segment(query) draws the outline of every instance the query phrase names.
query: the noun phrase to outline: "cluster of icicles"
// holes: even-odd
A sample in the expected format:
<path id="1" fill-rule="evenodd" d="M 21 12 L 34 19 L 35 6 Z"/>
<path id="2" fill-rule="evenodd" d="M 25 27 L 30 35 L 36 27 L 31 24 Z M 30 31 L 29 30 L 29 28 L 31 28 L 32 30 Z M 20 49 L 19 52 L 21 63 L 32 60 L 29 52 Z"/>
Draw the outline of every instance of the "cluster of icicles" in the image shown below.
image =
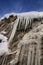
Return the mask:
<path id="1" fill-rule="evenodd" d="M 18 16 L 18 17 L 14 22 L 14 23 L 11 35 L 9 39 L 9 42 L 10 44 L 15 35 L 18 29 L 19 30 L 26 31 L 28 28 L 28 30 L 32 28 L 32 24 L 34 23 L 33 20 L 34 18 L 39 19 L 35 17 L 33 18 L 32 18 L 28 16 L 24 17 L 26 16 Z"/>

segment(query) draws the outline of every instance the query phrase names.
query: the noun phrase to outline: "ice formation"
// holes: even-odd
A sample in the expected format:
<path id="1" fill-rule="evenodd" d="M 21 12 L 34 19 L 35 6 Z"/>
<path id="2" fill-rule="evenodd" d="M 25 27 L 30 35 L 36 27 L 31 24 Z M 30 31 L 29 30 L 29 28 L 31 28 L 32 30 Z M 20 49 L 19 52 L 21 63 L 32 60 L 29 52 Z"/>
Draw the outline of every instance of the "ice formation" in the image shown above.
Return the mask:
<path id="1" fill-rule="evenodd" d="M 35 18 L 39 19 L 39 16 L 40 18 L 42 14 L 41 13 L 43 12 L 29 12 L 25 13 L 17 14 L 17 18 L 14 22 L 13 30 L 12 31 L 11 35 L 9 39 L 9 43 L 10 43 L 15 35 L 16 31 L 19 30 L 27 30 L 25 29 L 29 28 L 27 29 L 32 28 L 33 19 Z M 14 15 L 15 17 L 15 14 Z"/>

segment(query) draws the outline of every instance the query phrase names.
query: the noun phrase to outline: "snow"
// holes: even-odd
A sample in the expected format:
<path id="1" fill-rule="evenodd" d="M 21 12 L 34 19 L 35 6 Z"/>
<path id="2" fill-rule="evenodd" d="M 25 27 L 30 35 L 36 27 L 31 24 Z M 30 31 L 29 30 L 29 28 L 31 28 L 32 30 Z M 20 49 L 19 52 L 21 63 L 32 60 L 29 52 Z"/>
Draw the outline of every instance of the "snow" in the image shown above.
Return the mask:
<path id="1" fill-rule="evenodd" d="M 0 55 L 2 55 L 7 52 L 8 52 L 8 46 L 7 37 L 3 36 L 5 35 L 0 34 Z"/>
<path id="2" fill-rule="evenodd" d="M 26 12 L 22 13 L 14 13 L 14 12 L 6 14 L 2 17 L 1 16 L 0 20 L 6 18 L 4 17 L 8 18 L 10 15 L 14 15 L 15 16 L 16 15 L 20 17 L 21 16 L 25 17 L 23 16 L 28 17 L 34 18 L 41 17 L 43 16 L 43 12 L 33 11 L 30 12 Z"/>
<path id="3" fill-rule="evenodd" d="M 43 12 L 39 12 L 39 17 L 43 17 Z"/>
<path id="4" fill-rule="evenodd" d="M 0 32 L 2 34 L 6 34 L 6 32 L 4 30 Z"/>
<path id="5" fill-rule="evenodd" d="M 7 14 L 6 14 L 0 18 L 0 20 L 4 19 L 5 17 L 8 18 L 9 18 L 10 15 L 14 15 L 15 17 L 16 13 L 9 13 Z"/>

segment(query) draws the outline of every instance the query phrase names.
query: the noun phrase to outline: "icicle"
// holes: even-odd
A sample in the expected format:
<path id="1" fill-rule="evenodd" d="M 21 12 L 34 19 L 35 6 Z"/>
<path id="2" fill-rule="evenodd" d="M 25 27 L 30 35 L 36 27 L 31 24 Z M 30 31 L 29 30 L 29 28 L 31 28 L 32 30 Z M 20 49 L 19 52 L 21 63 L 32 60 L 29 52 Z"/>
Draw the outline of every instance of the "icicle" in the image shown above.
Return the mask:
<path id="1" fill-rule="evenodd" d="M 26 21 L 25 17 L 23 17 L 22 22 L 22 29 L 25 30 L 25 27 Z"/>
<path id="2" fill-rule="evenodd" d="M 29 23 L 30 27 L 31 29 L 32 24 L 32 20 L 30 18 L 30 25 Z"/>
<path id="3" fill-rule="evenodd" d="M 26 22 L 25 18 L 23 18 L 22 23 L 22 29 L 25 30 L 25 26 Z"/>
<path id="4" fill-rule="evenodd" d="M 27 25 L 28 23 L 27 28 L 29 28 L 29 19 L 30 21 L 29 17 L 28 19 L 27 22 L 28 20 Z"/>
<path id="5" fill-rule="evenodd" d="M 20 30 L 22 21 L 22 17 L 18 17 L 19 20 L 17 21 L 19 21 L 18 26 L 18 30 Z"/>
<path id="6" fill-rule="evenodd" d="M 27 19 L 26 20 L 25 29 L 26 31 L 27 25 Z"/>
<path id="7" fill-rule="evenodd" d="M 22 25 L 22 18 L 20 18 L 20 30 L 22 27 L 21 28 Z"/>
<path id="8" fill-rule="evenodd" d="M 18 29 L 19 31 L 20 29 L 20 20 L 19 18 Z"/>
<path id="9" fill-rule="evenodd" d="M 29 23 L 29 19 L 28 18 L 26 19 L 25 30 L 26 30 Z"/>

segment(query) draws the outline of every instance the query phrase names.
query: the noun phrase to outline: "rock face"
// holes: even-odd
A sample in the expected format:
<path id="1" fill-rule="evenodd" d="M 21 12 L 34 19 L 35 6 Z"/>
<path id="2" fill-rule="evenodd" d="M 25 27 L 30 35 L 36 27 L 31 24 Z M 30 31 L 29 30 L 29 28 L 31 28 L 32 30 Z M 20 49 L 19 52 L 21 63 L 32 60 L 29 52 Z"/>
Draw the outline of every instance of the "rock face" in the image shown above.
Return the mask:
<path id="1" fill-rule="evenodd" d="M 2 35 L 6 37 L 7 38 L 9 39 L 5 40 L 8 42 L 8 47 L 7 45 L 8 50 L 8 54 L 6 50 L 5 53 L 3 50 L 4 54 L 3 52 L 2 55 L 0 53 L 0 65 L 43 65 L 43 16 L 41 17 L 33 16 L 35 17 L 33 17 L 29 15 L 28 16 L 26 15 L 21 14 L 23 15 L 14 15 L 16 16 L 11 15 L 7 18 L 2 19 L 0 23 L 0 35 Z M 4 45 L 3 43 L 3 45 L 2 48 Z M 1 40 L 1 36 L 0 38 Z M 2 44 L 0 41 L 1 44 L 0 45 Z"/>

